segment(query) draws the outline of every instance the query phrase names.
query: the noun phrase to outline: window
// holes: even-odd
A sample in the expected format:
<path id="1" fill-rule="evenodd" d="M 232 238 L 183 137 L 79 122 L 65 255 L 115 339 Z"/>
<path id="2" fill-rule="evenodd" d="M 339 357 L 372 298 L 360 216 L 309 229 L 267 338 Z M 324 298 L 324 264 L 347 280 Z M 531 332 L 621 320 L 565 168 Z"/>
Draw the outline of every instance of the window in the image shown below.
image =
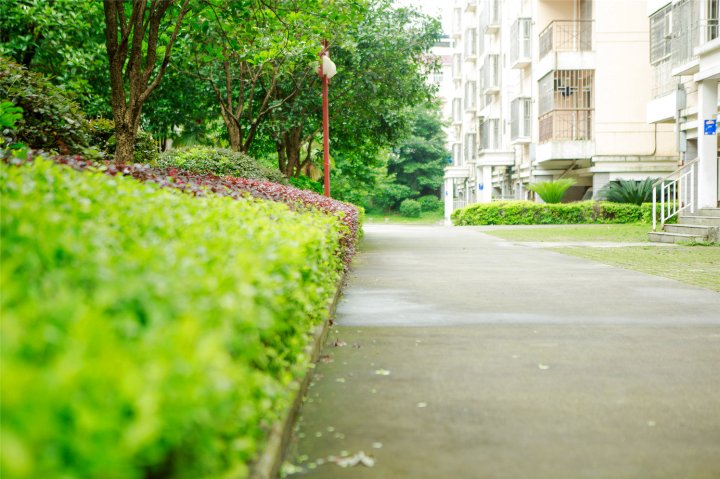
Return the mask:
<path id="1" fill-rule="evenodd" d="M 500 148 L 500 120 L 496 118 L 485 118 L 480 123 L 481 149 L 484 150 L 496 150 Z"/>
<path id="2" fill-rule="evenodd" d="M 476 81 L 467 81 L 465 84 L 465 110 L 474 110 L 476 107 L 476 100 L 477 96 L 476 91 Z"/>
<path id="3" fill-rule="evenodd" d="M 524 98 L 517 98 L 511 102 L 511 139 L 512 141 L 520 139 L 529 139 L 531 132 L 531 99 L 523 97 Z"/>
<path id="4" fill-rule="evenodd" d="M 538 105 L 539 141 L 571 141 L 590 140 L 592 136 L 592 120 L 594 105 L 594 95 L 593 90 L 594 74 L 593 70 L 557 70 L 541 78 L 538 83 L 539 92 Z"/>
<path id="5" fill-rule="evenodd" d="M 467 133 L 465 136 L 465 161 L 468 162 L 475 161 L 476 155 L 476 137 L 475 133 Z"/>
<path id="6" fill-rule="evenodd" d="M 531 44 L 531 18 L 518 18 L 513 24 L 511 30 L 511 64 L 514 64 L 524 60 L 528 62 L 532 55 Z"/>
<path id="7" fill-rule="evenodd" d="M 458 123 L 462 122 L 462 98 L 454 98 L 452 106 L 452 118 L 454 123 Z"/>
<path id="8" fill-rule="evenodd" d="M 669 58 L 671 53 L 671 5 L 667 6 L 650 17 L 650 60 L 651 64 L 655 65 Z"/>
<path id="9" fill-rule="evenodd" d="M 469 57 L 477 55 L 477 30 L 473 28 L 466 30 L 465 35 L 465 54 Z"/>
<path id="10" fill-rule="evenodd" d="M 706 11 L 707 27 L 706 35 L 707 41 L 711 41 L 720 37 L 719 27 L 720 9 L 720 0 L 707 0 L 707 9 Z"/>
<path id="11" fill-rule="evenodd" d="M 462 148 L 460 143 L 454 143 L 452 146 L 452 153 L 453 165 L 456 166 L 460 166 L 462 163 Z"/>

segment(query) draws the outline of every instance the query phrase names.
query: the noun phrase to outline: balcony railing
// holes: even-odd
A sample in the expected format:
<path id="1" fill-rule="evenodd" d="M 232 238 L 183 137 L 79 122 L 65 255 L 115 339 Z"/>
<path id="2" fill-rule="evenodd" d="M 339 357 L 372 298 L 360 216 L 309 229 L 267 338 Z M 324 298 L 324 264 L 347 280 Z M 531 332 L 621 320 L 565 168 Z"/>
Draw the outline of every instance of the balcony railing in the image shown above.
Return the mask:
<path id="1" fill-rule="evenodd" d="M 539 56 L 542 58 L 552 51 L 576 52 L 592 50 L 592 20 L 575 21 L 557 20 L 550 23 L 539 35 Z"/>
<path id="2" fill-rule="evenodd" d="M 542 143 L 552 141 L 586 141 L 592 139 L 592 110 L 553 110 L 539 118 L 539 142 Z"/>

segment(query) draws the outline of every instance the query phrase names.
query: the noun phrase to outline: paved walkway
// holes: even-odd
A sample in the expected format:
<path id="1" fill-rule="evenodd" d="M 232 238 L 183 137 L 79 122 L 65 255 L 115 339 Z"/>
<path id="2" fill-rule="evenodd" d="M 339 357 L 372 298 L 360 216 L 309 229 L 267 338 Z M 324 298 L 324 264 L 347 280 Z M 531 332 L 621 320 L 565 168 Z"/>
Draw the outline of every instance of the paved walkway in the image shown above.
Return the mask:
<path id="1" fill-rule="evenodd" d="M 338 311 L 337 320 L 302 412 L 289 460 L 305 469 L 293 477 L 333 478 L 440 479 L 720 478 L 720 294 L 680 283 L 498 239 L 471 228 L 380 225 L 366 227 L 366 237 Z M 329 456 L 353 455 L 361 450 L 374 459 L 375 465 L 342 468 L 328 461 Z"/>

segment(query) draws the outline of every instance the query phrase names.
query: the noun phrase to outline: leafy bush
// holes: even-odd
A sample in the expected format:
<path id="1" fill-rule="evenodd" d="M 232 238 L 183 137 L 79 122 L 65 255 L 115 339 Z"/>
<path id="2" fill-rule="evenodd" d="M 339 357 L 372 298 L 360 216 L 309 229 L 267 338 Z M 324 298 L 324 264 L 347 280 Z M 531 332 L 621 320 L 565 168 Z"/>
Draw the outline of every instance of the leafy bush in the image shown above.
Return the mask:
<path id="1" fill-rule="evenodd" d="M 103 118 L 91 119 L 87 124 L 90 137 L 90 144 L 101 152 L 101 158 L 110 159 L 114 157 L 116 145 L 115 130 L 114 121 Z M 157 162 L 159 155 L 159 148 L 157 143 L 150 132 L 140 129 L 137 133 L 134 145 L 134 161 L 137 163 L 152 163 Z"/>
<path id="2" fill-rule="evenodd" d="M 396 209 L 405 199 L 408 199 L 416 193 L 411 188 L 406 185 L 392 182 L 386 180 L 381 182 L 372 197 L 372 205 L 376 208 L 385 211 Z"/>
<path id="3" fill-rule="evenodd" d="M 422 211 L 431 212 L 437 211 L 441 209 L 443 205 L 442 201 L 437 197 L 433 195 L 424 195 L 417 199 L 421 206 Z"/>
<path id="4" fill-rule="evenodd" d="M 22 478 L 58 477 L 189 478 L 247 477 L 247 465 L 260 448 L 269 425 L 288 404 L 291 393 L 290 382 L 308 367 L 304 351 L 310 330 L 325 314 L 342 266 L 334 255 L 338 242 L 338 221 L 317 212 L 293 213 L 285 205 L 245 198 L 238 201 L 214 195 L 196 197 L 117 175 L 75 171 L 40 159 L 19 167 L 0 165 L 1 274 L 0 375 L 4 389 L 0 401 L 3 422 L 0 476 Z"/>
<path id="5" fill-rule="evenodd" d="M 134 144 L 133 158 L 136 163 L 152 163 L 157 161 L 159 157 L 159 150 L 158 145 L 150 132 L 140 129 L 137 133 Z"/>
<path id="6" fill-rule="evenodd" d="M 312 191 L 319 194 L 324 194 L 324 185 L 322 182 L 313 180 L 306 176 L 300 176 L 298 177 L 290 177 L 289 182 L 292 186 L 300 189 Z"/>
<path id="7" fill-rule="evenodd" d="M 400 205 L 399 211 L 402 216 L 415 218 L 420 217 L 422 209 L 420 204 L 417 200 L 409 199 L 404 199 Z"/>
<path id="8" fill-rule="evenodd" d="M 15 139 L 34 149 L 56 150 L 62 153 L 80 153 L 89 145 L 89 137 L 86 131 L 86 120 L 78 105 L 69 98 L 63 90 L 53 85 L 41 75 L 30 71 L 6 58 L 0 56 L 0 100 L 9 101 L 23 110 L 23 117 L 17 121 L 15 128 Z"/>
<path id="9" fill-rule="evenodd" d="M 537 193 L 544 202 L 551 204 L 560 203 L 567 189 L 575 184 L 575 179 L 561 179 L 554 181 L 541 182 L 528 185 L 528 189 Z"/>
<path id="10" fill-rule="evenodd" d="M 14 131 L 16 122 L 22 119 L 22 108 L 18 107 L 11 102 L 5 101 L 0 101 L 0 158 L 6 157 L 6 151 L 9 155 L 16 156 L 25 156 L 27 147 L 24 144 L 15 142 L 14 137 Z"/>
<path id="11" fill-rule="evenodd" d="M 651 207 L 605 202 L 597 202 L 589 201 L 560 204 L 542 204 L 525 201 L 512 201 L 510 202 L 478 203 L 453 212 L 452 220 L 455 225 L 488 225 L 573 224 L 608 223 L 629 223 L 651 220 Z M 648 220 L 648 211 L 650 215 Z"/>
<path id="12" fill-rule="evenodd" d="M 220 176 L 231 176 L 271 181 L 277 183 L 287 183 L 287 179 L 278 171 L 267 168 L 246 154 L 226 149 L 206 147 L 188 147 L 170 150 L 161 154 L 157 162 L 160 167 L 167 168 L 176 168 L 195 173 L 213 173 Z"/>
<path id="13" fill-rule="evenodd" d="M 652 198 L 653 184 L 659 179 L 655 178 L 647 178 L 641 181 L 627 180 L 620 179 L 611 181 L 602 188 L 598 193 L 598 197 L 605 200 L 617 203 L 630 203 L 638 205 L 645 203 L 652 202 Z"/>

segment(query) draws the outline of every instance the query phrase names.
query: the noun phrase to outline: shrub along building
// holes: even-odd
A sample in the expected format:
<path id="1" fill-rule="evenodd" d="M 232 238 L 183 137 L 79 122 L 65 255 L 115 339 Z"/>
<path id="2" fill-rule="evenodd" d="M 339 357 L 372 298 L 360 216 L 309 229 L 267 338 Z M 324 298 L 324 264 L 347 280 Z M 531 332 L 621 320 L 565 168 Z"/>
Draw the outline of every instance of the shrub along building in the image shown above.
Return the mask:
<path id="1" fill-rule="evenodd" d="M 456 46 L 453 57 L 455 96 L 452 101 L 452 163 L 445 171 L 445 211 L 448 218 L 452 211 L 467 204 L 502 199 L 534 199 L 526 185 L 561 178 L 572 178 L 577 181 L 565 197 L 566 201 L 597 197 L 598 190 L 614 179 L 640 179 L 666 176 L 677 169 L 680 161 L 704 155 L 715 161 L 703 162 L 698 175 L 717 196 L 717 136 L 698 139 L 697 104 L 705 117 L 717 112 L 718 73 L 717 19 L 711 29 L 711 18 L 717 18 L 717 0 L 685 0 L 674 5 L 669 2 L 565 0 L 456 0 L 452 22 L 452 33 Z M 705 35 L 694 39 L 694 70 L 673 70 L 674 64 L 661 64 L 679 54 L 680 42 L 666 41 L 669 31 L 658 32 L 658 24 L 666 28 L 677 24 L 676 35 L 680 36 L 700 19 L 705 18 Z M 692 16 L 661 20 L 654 16 L 658 10 L 679 8 L 679 4 L 693 4 Z M 675 119 L 679 110 L 680 135 L 676 134 Z M 685 85 L 686 95 L 679 93 L 678 85 Z M 710 41 L 704 47 L 699 43 L 702 38 Z M 664 39 L 662 52 L 656 42 Z"/>

